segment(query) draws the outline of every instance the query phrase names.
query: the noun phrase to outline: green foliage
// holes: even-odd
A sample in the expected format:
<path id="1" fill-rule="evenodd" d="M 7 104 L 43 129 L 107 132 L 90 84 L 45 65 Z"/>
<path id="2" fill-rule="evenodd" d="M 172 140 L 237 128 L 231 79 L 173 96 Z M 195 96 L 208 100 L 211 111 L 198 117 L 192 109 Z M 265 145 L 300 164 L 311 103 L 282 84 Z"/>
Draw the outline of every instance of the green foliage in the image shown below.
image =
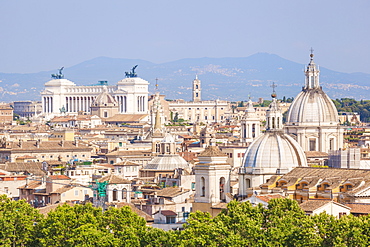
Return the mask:
<path id="1" fill-rule="evenodd" d="M 356 112 L 360 114 L 360 120 L 363 122 L 369 122 L 370 120 L 370 100 L 364 100 L 356 101 L 355 99 L 345 98 L 340 98 L 342 99 L 337 99 L 333 100 L 333 102 L 337 108 L 338 112 Z"/>
<path id="2" fill-rule="evenodd" d="M 35 231 L 34 224 L 42 219 L 42 215 L 35 209 L 31 207 L 28 203 L 23 200 L 18 201 L 14 201 L 10 199 L 5 195 L 0 195 L 0 242 L 2 246 L 26 246 L 32 241 L 32 237 Z"/>
<path id="3" fill-rule="evenodd" d="M 367 246 L 370 240 L 370 216 L 355 217 L 351 215 L 342 217 L 338 219 L 324 213 L 313 216 L 307 216 L 300 208 L 296 201 L 288 199 L 272 199 L 266 209 L 262 204 L 253 207 L 251 203 L 233 201 L 217 216 L 212 218 L 210 214 L 198 211 L 191 214 L 182 231 L 166 231 L 146 226 L 146 221 L 135 213 L 127 206 L 119 209 L 111 208 L 104 212 L 99 208 L 94 208 L 91 204 L 70 206 L 66 204 L 60 206 L 44 217 L 24 201 L 13 201 L 2 195 L 0 199 L 0 241 L 3 246 L 158 246 L 168 247 L 173 246 L 191 247 L 206 246 L 363 246 Z"/>

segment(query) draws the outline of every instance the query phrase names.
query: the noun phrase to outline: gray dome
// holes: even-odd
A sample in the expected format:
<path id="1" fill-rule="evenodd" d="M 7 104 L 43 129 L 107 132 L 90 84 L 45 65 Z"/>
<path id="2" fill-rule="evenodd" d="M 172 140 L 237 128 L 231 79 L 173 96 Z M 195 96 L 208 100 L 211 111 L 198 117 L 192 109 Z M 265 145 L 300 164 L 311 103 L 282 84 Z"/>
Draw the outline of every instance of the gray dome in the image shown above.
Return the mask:
<path id="1" fill-rule="evenodd" d="M 286 125 L 310 125 L 315 124 L 315 126 L 320 125 L 337 125 L 339 120 L 338 115 L 337 109 L 332 101 L 323 91 L 319 83 L 319 76 L 320 72 L 313 59 L 314 55 L 312 53 L 310 56 L 311 58 L 309 63 L 305 72 L 305 85 L 302 90 L 295 99 L 291 105 L 288 112 L 287 118 Z"/>
<path id="2" fill-rule="evenodd" d="M 334 104 L 330 98 L 325 94 L 321 88 L 317 88 L 309 89 L 304 88 L 298 95 L 290 106 L 287 117 L 287 125 L 301 125 L 305 124 L 320 123 L 324 125 L 338 125 L 338 113 L 336 108 Z"/>
<path id="3" fill-rule="evenodd" d="M 303 150 L 297 142 L 291 137 L 283 133 L 282 130 L 270 130 L 253 141 L 246 151 L 243 165 L 247 170 L 247 172 L 251 172 L 280 174 L 285 173 L 296 167 L 307 166 L 306 157 Z"/>
<path id="4" fill-rule="evenodd" d="M 115 106 L 117 105 L 117 101 L 115 100 L 111 94 L 110 95 L 105 85 L 103 88 L 103 90 L 96 98 L 93 103 L 93 106 Z"/>

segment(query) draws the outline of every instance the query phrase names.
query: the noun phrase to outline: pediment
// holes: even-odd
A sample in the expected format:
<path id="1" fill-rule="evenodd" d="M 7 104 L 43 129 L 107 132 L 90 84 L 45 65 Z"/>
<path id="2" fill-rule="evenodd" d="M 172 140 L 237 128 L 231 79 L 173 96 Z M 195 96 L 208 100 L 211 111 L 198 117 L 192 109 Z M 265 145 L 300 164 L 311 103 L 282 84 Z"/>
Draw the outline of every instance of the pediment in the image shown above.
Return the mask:
<path id="1" fill-rule="evenodd" d="M 355 194 L 356 197 L 370 197 L 370 187 L 367 187 Z"/>

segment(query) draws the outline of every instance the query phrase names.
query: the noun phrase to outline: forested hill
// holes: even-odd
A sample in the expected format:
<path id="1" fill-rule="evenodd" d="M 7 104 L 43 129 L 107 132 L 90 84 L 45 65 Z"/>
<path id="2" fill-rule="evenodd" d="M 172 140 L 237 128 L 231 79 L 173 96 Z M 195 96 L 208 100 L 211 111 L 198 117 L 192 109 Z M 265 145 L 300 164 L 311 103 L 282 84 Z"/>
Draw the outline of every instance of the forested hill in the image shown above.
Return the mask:
<path id="1" fill-rule="evenodd" d="M 355 99 L 347 98 L 343 98 L 341 99 L 337 99 L 333 100 L 334 103 L 339 112 L 356 112 L 360 114 L 360 120 L 363 122 L 370 122 L 370 100 L 364 100 L 356 101 Z"/>

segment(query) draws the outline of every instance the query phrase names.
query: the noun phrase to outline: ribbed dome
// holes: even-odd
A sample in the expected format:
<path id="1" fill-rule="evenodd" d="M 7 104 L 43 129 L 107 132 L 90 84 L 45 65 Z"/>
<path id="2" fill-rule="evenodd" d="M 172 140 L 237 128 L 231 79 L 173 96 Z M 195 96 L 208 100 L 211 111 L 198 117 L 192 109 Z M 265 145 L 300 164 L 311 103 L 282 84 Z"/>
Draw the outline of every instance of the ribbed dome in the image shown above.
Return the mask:
<path id="1" fill-rule="evenodd" d="M 303 150 L 297 142 L 291 137 L 283 133 L 283 130 L 270 130 L 252 142 L 246 152 L 243 167 L 248 168 L 247 172 L 257 171 L 259 173 L 275 173 L 279 174 L 289 172 L 293 167 L 307 166 L 306 158 Z"/>
<path id="2" fill-rule="evenodd" d="M 314 55 L 312 54 L 309 56 L 311 57 L 310 61 L 305 72 L 306 78 L 305 85 L 302 90 L 295 99 L 289 109 L 287 118 L 286 125 L 311 125 L 314 123 L 321 125 L 338 125 L 338 113 L 334 104 L 330 98 L 325 94 L 320 86 L 319 81 L 319 74 L 320 72 L 313 59 Z"/>
<path id="3" fill-rule="evenodd" d="M 170 171 L 174 170 L 178 168 L 187 169 L 189 169 L 188 162 L 187 164 L 186 160 L 177 154 L 165 154 L 163 155 L 157 155 L 159 156 L 153 158 L 144 168 L 145 169 L 149 169 L 165 171 Z"/>
<path id="4" fill-rule="evenodd" d="M 297 125 L 317 123 L 332 125 L 338 125 L 338 113 L 336 108 L 334 104 L 330 98 L 323 92 L 321 88 L 315 88 L 313 89 L 303 89 L 298 95 L 293 102 L 289 109 L 287 119 L 287 125 Z"/>
<path id="5" fill-rule="evenodd" d="M 253 141 L 246 151 L 243 165 L 246 173 L 255 174 L 284 174 L 290 171 L 292 168 L 300 166 L 307 166 L 306 157 L 302 148 L 293 138 L 283 133 L 282 124 L 282 113 L 276 98 L 276 93 L 272 94 L 273 99 L 266 113 L 266 132 Z"/>
<path id="6" fill-rule="evenodd" d="M 106 87 L 103 87 L 103 91 L 99 94 L 93 103 L 93 106 L 113 106 L 117 105 L 117 101 L 114 99 L 112 95 L 110 95 Z"/>

